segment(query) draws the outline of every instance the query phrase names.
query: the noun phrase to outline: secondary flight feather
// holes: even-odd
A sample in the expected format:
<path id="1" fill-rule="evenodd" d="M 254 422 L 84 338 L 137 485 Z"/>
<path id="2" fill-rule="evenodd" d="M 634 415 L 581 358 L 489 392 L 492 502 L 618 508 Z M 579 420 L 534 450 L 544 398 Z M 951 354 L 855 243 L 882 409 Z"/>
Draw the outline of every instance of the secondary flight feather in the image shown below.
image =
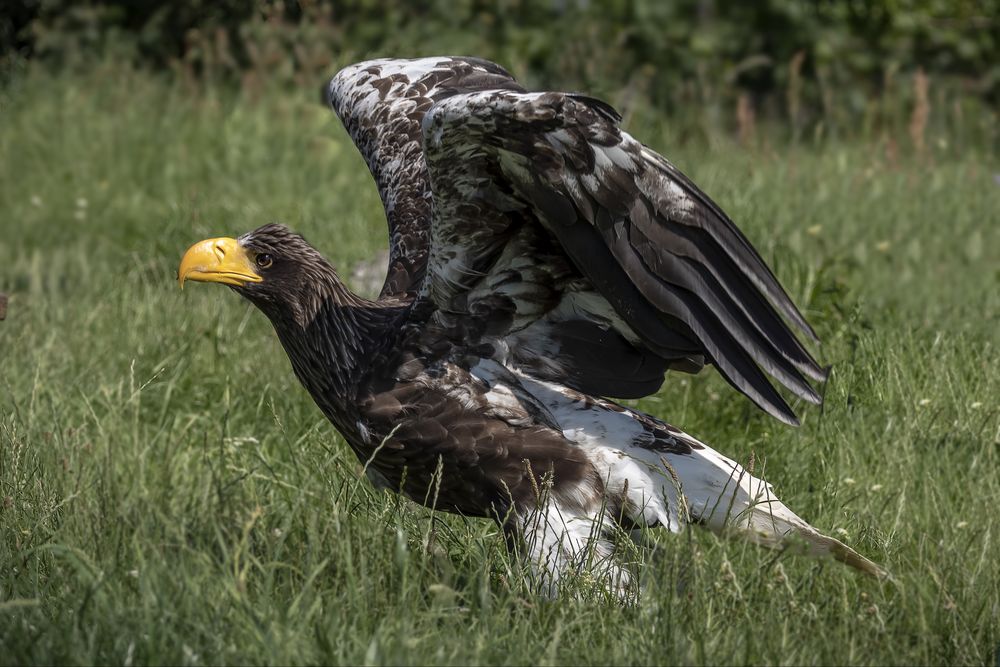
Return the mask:
<path id="1" fill-rule="evenodd" d="M 809 403 L 821 401 L 810 381 L 822 381 L 826 375 L 794 332 L 815 340 L 815 334 L 754 248 L 721 209 L 671 163 L 624 132 L 613 107 L 580 94 L 526 91 L 500 66 L 475 58 L 364 61 L 340 71 L 328 85 L 327 98 L 365 158 L 384 203 L 390 238 L 390 262 L 380 297 L 370 302 L 347 291 L 328 262 L 299 236 L 279 225 L 268 225 L 235 239 L 210 239 L 191 248 L 182 261 L 179 278 L 226 283 L 269 316 L 300 380 L 380 484 L 442 509 L 495 519 L 549 585 L 591 551 L 611 554 L 611 526 L 660 525 L 676 531 L 691 519 L 774 548 L 796 534 L 811 554 L 827 554 L 880 577 L 885 571 L 838 541 L 818 532 L 780 503 L 763 481 L 680 430 L 611 400 L 649 395 L 659 388 L 668 369 L 696 372 L 709 363 L 735 388 L 776 418 L 794 425 L 796 415 L 771 380 Z M 613 565 L 615 587 L 627 585 L 629 572 Z"/>

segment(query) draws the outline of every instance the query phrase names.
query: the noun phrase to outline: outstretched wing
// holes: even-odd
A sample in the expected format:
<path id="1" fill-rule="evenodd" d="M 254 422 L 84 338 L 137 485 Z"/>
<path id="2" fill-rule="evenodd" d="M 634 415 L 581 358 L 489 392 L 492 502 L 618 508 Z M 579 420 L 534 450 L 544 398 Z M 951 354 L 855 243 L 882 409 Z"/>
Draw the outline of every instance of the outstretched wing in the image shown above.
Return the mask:
<path id="1" fill-rule="evenodd" d="M 451 96 L 434 103 L 423 119 L 424 150 L 433 190 L 433 217 L 428 275 L 421 291 L 448 318 L 483 323 L 472 333 L 499 343 L 497 354 L 510 366 L 596 394 L 630 396 L 655 391 L 667 366 L 694 371 L 707 359 L 733 385 L 769 413 L 787 423 L 797 423 L 795 415 L 764 372 L 806 401 L 821 401 L 805 377 L 820 381 L 826 376 L 782 317 L 815 340 L 815 335 L 754 248 L 719 207 L 665 159 L 620 130 L 618 114 L 605 103 L 581 95 L 493 90 Z"/>
<path id="2" fill-rule="evenodd" d="M 402 296 L 417 290 L 425 274 L 430 221 L 430 191 L 422 147 L 421 121 L 432 104 L 450 95 L 488 89 L 523 90 L 505 70 L 491 62 L 470 58 L 435 57 L 411 60 L 383 59 L 359 63 L 343 69 L 333 77 L 326 89 L 327 102 L 339 116 L 372 172 L 385 208 L 390 232 L 390 265 L 382 291 L 382 296 Z"/>

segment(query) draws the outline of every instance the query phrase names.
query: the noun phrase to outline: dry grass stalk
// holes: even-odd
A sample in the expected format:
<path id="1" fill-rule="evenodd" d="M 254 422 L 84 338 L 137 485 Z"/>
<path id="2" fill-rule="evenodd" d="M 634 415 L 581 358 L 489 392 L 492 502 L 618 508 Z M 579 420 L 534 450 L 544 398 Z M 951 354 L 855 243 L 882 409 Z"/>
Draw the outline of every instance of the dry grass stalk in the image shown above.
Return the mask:
<path id="1" fill-rule="evenodd" d="M 800 123 L 802 83 L 801 69 L 805 59 L 805 50 L 800 50 L 794 54 L 789 64 L 789 76 L 787 96 L 787 103 L 789 119 L 792 129 L 794 138 L 798 138 Z"/>
<path id="2" fill-rule="evenodd" d="M 899 169 L 899 148 L 898 143 L 895 137 L 891 135 L 888 135 L 885 144 L 885 159 L 887 168 L 894 170 Z"/>
<path id="3" fill-rule="evenodd" d="M 749 95 L 745 92 L 740 94 L 737 103 L 737 108 L 736 112 L 737 118 L 739 142 L 745 147 L 751 144 L 755 135 L 755 113 Z"/>
<path id="4" fill-rule="evenodd" d="M 930 109 L 928 92 L 929 86 L 929 81 L 923 69 L 919 68 L 914 77 L 914 106 L 911 116 L 909 128 L 911 139 L 918 154 L 923 155 L 925 148 L 925 136 Z"/>

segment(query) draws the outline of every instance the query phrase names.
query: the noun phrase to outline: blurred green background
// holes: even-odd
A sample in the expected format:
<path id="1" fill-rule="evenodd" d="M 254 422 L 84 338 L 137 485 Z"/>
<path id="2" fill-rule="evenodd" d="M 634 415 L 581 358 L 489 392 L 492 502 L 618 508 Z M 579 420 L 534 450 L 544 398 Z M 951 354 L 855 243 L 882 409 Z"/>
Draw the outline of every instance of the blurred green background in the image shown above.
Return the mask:
<path id="1" fill-rule="evenodd" d="M 1000 0 L 764 0 L 756 2 L 625 0 L 355 0 L 286 2 L 106 0 L 12 0 L 0 12 L 0 54 L 9 69 L 26 58 L 49 67 L 82 70 L 106 58 L 173 73 L 192 83 L 225 82 L 253 93 L 272 86 L 314 86 L 339 65 L 372 56 L 471 54 L 501 62 L 532 88 L 581 89 L 615 102 L 628 114 L 648 106 L 691 122 L 689 129 L 713 132 L 723 126 L 747 134 L 755 120 L 779 121 L 784 135 L 826 134 L 870 137 L 911 132 L 921 142 L 926 122 L 939 134 L 959 135 L 997 147 L 996 103 L 1000 102 Z M 914 107 L 934 108 L 928 119 L 914 118 Z"/>

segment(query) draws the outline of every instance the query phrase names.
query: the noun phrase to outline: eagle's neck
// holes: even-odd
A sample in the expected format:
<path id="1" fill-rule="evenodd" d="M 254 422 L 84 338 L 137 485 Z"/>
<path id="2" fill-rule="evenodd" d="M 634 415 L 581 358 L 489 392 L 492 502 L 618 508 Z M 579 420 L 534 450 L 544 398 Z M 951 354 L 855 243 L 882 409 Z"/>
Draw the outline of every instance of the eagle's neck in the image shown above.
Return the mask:
<path id="1" fill-rule="evenodd" d="M 269 315 L 297 376 L 327 416 L 341 425 L 353 405 L 359 382 L 367 373 L 373 360 L 391 336 L 398 313 L 350 292 L 332 271 L 324 279 L 310 282 L 309 292 L 298 295 L 297 308 Z"/>

